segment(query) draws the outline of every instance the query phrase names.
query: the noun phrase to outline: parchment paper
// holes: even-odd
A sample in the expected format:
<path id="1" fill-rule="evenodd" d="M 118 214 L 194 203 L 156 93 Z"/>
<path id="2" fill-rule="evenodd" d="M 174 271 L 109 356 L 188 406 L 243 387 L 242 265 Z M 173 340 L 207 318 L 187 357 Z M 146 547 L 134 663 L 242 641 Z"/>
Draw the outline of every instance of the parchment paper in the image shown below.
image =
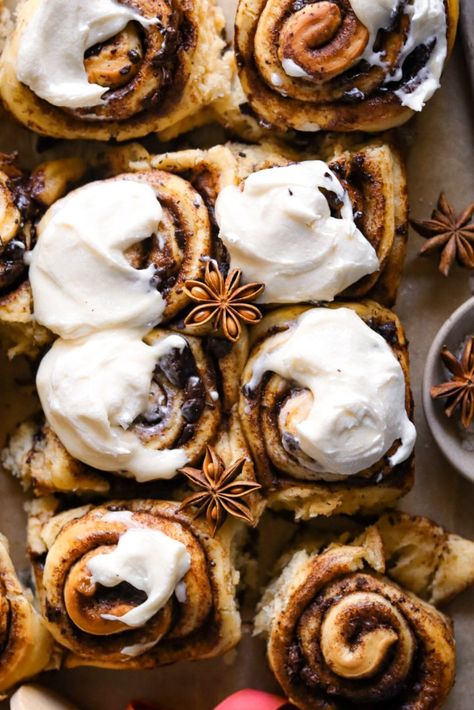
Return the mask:
<path id="1" fill-rule="evenodd" d="M 412 233 L 403 284 L 396 309 L 405 325 L 410 341 L 411 366 L 418 434 L 416 453 L 417 474 L 415 489 L 400 505 L 406 510 L 430 516 L 451 530 L 474 539 L 474 487 L 449 467 L 428 432 L 422 410 L 420 391 L 425 358 L 433 336 L 449 314 L 473 293 L 474 277 L 455 266 L 447 279 L 437 273 L 436 260 L 416 258 L 423 239 Z M 210 710 L 227 694 L 244 687 L 278 690 L 265 662 L 264 643 L 251 637 L 251 621 L 255 592 L 248 592 L 244 607 L 244 636 L 239 648 L 221 659 L 180 664 L 150 672 L 123 672 L 86 669 L 45 673 L 40 680 L 68 696 L 86 710 L 121 710 L 130 698 L 148 698 L 171 710 Z M 428 217 L 441 189 L 445 190 L 456 208 L 461 209 L 474 199 L 474 159 L 473 110 L 460 42 L 443 78 L 443 87 L 426 108 L 403 132 L 411 147 L 408 159 L 410 198 L 413 217 Z M 456 685 L 446 706 L 451 710 L 472 710 L 474 703 L 474 589 L 449 605 L 447 612 L 454 617 L 458 652 L 458 672 Z M 24 384 L 29 372 L 23 363 L 9 364 L 0 358 L 0 444 L 4 443 L 6 432 L 35 408 L 30 389 Z M 27 574 L 28 565 L 24 553 L 24 515 L 22 507 L 25 498 L 18 483 L 0 471 L 0 530 L 9 537 L 14 561 L 23 574 Z M 287 518 L 270 513 L 265 516 L 258 530 L 253 535 L 259 562 L 258 571 L 261 580 L 294 528 Z M 25 159 L 32 160 L 37 138 L 3 120 L 0 124 L 0 150 L 20 149 Z M 0 710 L 9 706 L 3 702 Z"/>

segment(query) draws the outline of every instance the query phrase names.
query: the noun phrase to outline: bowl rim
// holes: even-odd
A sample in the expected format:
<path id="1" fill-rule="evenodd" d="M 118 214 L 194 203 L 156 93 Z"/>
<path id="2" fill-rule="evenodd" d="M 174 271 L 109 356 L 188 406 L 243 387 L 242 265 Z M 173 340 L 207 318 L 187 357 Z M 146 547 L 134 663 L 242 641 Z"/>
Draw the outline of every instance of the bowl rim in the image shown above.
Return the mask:
<path id="1" fill-rule="evenodd" d="M 436 384 L 434 376 L 436 368 L 439 364 L 439 354 L 442 348 L 446 344 L 453 329 L 465 319 L 468 314 L 472 313 L 474 322 L 474 296 L 472 296 L 454 311 L 444 322 L 436 334 L 427 353 L 422 381 L 422 401 L 425 419 L 429 429 L 436 443 L 449 463 L 460 473 L 470 481 L 474 483 L 474 451 L 470 452 L 462 448 L 460 438 L 459 445 L 453 443 L 453 436 L 447 432 L 455 427 L 454 423 L 445 416 L 440 406 L 431 398 L 430 391 L 432 385 Z"/>

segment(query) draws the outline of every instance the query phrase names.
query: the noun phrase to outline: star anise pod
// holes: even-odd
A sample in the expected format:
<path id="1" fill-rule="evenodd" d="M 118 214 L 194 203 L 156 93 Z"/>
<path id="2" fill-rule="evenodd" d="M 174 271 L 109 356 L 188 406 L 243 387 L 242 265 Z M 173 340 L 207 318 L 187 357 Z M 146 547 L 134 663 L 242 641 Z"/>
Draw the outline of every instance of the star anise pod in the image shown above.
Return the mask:
<path id="1" fill-rule="evenodd" d="M 444 276 L 448 275 L 451 267 L 455 260 L 462 266 L 474 270 L 474 223 L 470 223 L 474 212 L 474 203 L 470 204 L 460 215 L 456 214 L 443 191 L 438 200 L 437 209 L 433 210 L 430 220 L 419 221 L 412 219 L 410 223 L 417 233 L 428 240 L 418 254 L 425 255 L 440 251 L 441 255 L 439 270 Z"/>
<path id="2" fill-rule="evenodd" d="M 180 506 L 180 510 L 193 506 L 197 508 L 195 518 L 205 513 L 207 521 L 212 528 L 212 536 L 214 536 L 228 514 L 241 519 L 253 525 L 255 522 L 250 508 L 247 502 L 242 499 L 261 488 L 260 484 L 252 481 L 235 480 L 240 473 L 246 461 L 245 457 L 240 458 L 227 468 L 223 461 L 213 448 L 208 445 L 203 463 L 202 470 L 189 467 L 179 469 L 191 482 L 201 490 L 187 497 Z"/>
<path id="3" fill-rule="evenodd" d="M 431 397 L 436 398 L 444 398 L 448 400 L 445 410 L 446 416 L 451 417 L 455 410 L 460 407 L 462 424 L 467 429 L 473 420 L 474 416 L 474 336 L 470 336 L 467 340 L 460 358 L 456 358 L 445 346 L 441 352 L 441 357 L 446 367 L 453 375 L 450 381 L 431 387 Z"/>
<path id="4" fill-rule="evenodd" d="M 193 280 L 186 280 L 183 291 L 194 301 L 200 303 L 185 318 L 185 325 L 203 325 L 212 321 L 213 325 L 216 330 L 221 327 L 226 338 L 233 342 L 237 341 L 241 334 L 241 320 L 251 324 L 257 324 L 263 316 L 257 307 L 249 303 L 257 298 L 264 289 L 264 285 L 260 283 L 250 283 L 239 287 L 242 275 L 239 269 L 232 270 L 225 279 L 214 261 L 208 261 L 206 267 L 203 281 Z"/>

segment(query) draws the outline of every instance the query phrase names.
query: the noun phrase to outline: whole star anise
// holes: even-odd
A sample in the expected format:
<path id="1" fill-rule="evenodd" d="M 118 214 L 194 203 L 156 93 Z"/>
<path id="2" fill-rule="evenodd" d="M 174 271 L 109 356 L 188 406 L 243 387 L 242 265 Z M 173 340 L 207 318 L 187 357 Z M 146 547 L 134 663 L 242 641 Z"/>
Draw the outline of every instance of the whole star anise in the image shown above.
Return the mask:
<path id="1" fill-rule="evenodd" d="M 474 223 L 470 223 L 474 210 L 474 203 L 470 204 L 460 215 L 456 214 L 443 191 L 438 200 L 437 209 L 433 210 L 430 220 L 419 221 L 412 219 L 410 223 L 417 233 L 428 240 L 418 254 L 425 255 L 440 251 L 441 255 L 439 270 L 444 276 L 448 275 L 451 267 L 455 260 L 462 266 L 474 270 Z"/>
<path id="2" fill-rule="evenodd" d="M 445 412 L 449 418 L 459 406 L 461 410 L 461 421 L 466 430 L 474 419 L 474 336 L 470 336 L 467 340 L 460 358 L 456 358 L 445 346 L 440 355 L 446 367 L 453 375 L 450 381 L 431 387 L 431 397 L 436 398 L 448 398 Z"/>
<path id="3" fill-rule="evenodd" d="M 241 320 L 251 324 L 257 324 L 263 316 L 257 307 L 249 303 L 257 298 L 264 289 L 264 285 L 260 283 L 250 283 L 243 286 L 239 286 L 242 274 L 239 269 L 232 270 L 225 279 L 225 281 L 215 261 L 208 261 L 206 267 L 203 281 L 193 280 L 186 280 L 183 291 L 194 301 L 200 303 L 185 318 L 185 325 L 203 325 L 211 321 L 216 330 L 221 327 L 226 338 L 233 342 L 237 341 L 241 334 Z"/>
<path id="4" fill-rule="evenodd" d="M 252 481 L 241 480 L 236 482 L 235 480 L 240 473 L 246 461 L 245 457 L 240 458 L 227 468 L 223 461 L 213 448 L 208 445 L 203 463 L 202 470 L 189 467 L 179 469 L 191 482 L 201 490 L 187 497 L 180 505 L 180 511 L 192 506 L 197 507 L 195 518 L 205 513 L 207 521 L 212 528 L 212 537 L 216 533 L 228 514 L 244 520 L 250 524 L 254 524 L 254 519 L 248 503 L 242 499 L 261 488 L 260 484 Z"/>

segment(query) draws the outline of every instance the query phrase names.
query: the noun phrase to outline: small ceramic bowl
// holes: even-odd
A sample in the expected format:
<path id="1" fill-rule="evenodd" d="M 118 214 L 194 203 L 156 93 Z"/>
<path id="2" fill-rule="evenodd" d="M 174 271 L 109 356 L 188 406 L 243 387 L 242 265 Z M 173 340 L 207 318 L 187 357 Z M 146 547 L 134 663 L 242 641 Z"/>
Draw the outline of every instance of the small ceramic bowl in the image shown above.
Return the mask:
<path id="1" fill-rule="evenodd" d="M 445 400 L 433 400 L 430 395 L 431 387 L 448 379 L 445 368 L 440 357 L 441 350 L 445 344 L 451 352 L 455 353 L 468 335 L 474 335 L 474 297 L 468 300 L 447 319 L 435 337 L 428 354 L 424 370 L 423 385 L 423 406 L 426 419 L 432 434 L 441 450 L 450 463 L 462 474 L 474 482 L 474 452 L 463 447 L 462 429 L 456 412 L 450 419 L 445 415 L 444 410 Z"/>

